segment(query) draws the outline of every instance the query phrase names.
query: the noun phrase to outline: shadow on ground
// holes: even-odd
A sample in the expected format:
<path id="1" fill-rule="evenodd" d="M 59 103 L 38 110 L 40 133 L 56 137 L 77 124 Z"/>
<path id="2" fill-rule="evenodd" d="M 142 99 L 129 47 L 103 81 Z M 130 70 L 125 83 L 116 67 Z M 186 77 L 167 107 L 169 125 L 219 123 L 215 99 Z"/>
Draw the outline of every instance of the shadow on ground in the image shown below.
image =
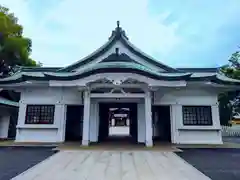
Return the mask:
<path id="1" fill-rule="evenodd" d="M 56 153 L 56 151 L 52 151 L 52 148 L 48 147 L 0 147 L 0 180 L 8 180 L 12 178 L 25 171 L 31 167 L 37 164 L 55 153 Z"/>
<path id="2" fill-rule="evenodd" d="M 185 148 L 187 149 L 181 149 L 184 151 L 175 153 L 184 159 L 189 163 L 209 177 L 213 180 L 240 180 L 240 149 L 228 149 L 206 148 L 196 149 L 198 148 L 189 149 Z"/>

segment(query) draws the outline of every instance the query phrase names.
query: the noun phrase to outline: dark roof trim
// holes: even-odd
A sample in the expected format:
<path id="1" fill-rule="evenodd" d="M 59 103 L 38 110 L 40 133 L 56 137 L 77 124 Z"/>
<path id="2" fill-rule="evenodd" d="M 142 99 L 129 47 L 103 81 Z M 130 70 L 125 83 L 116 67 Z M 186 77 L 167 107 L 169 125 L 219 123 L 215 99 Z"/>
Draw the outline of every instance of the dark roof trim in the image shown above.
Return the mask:
<path id="1" fill-rule="evenodd" d="M 24 72 L 61 72 L 62 67 L 21 67 L 21 71 Z M 210 72 L 215 73 L 219 71 L 219 68 L 175 68 L 181 72 L 198 73 L 196 72 L 202 73 L 207 72 L 212 73 Z M 129 59 L 125 59 L 121 58 L 121 57 L 125 56 L 129 56 L 128 55 L 124 54 L 120 54 L 120 57 L 122 60 L 117 60 L 118 63 L 120 61 L 124 62 L 130 60 L 131 58 L 129 57 Z M 110 58 L 111 54 L 110 56 L 103 60 L 102 62 L 114 62 L 114 60 L 110 60 L 107 58 Z M 136 63 L 138 63 L 134 60 L 131 61 Z M 68 72 L 67 70 L 66 72 Z"/>
<path id="2" fill-rule="evenodd" d="M 219 68 L 177 68 L 178 70 L 186 72 L 193 72 L 191 73 L 196 72 L 194 73 L 198 72 L 200 73 L 203 72 L 201 73 L 207 72 L 211 72 L 215 73 L 219 71 Z"/>
<path id="3" fill-rule="evenodd" d="M 192 77 L 188 80 L 191 81 L 211 81 L 216 79 L 217 78 L 216 74 L 207 76 L 199 77 Z"/>
<path id="4" fill-rule="evenodd" d="M 21 71 L 24 72 L 55 72 L 61 68 L 59 67 L 21 67 Z"/>
<path id="5" fill-rule="evenodd" d="M 80 79 L 91 75 L 105 73 L 133 73 L 145 76 L 153 79 L 160 80 L 176 81 L 179 80 L 187 80 L 192 75 L 190 74 L 185 74 L 181 76 L 164 76 L 158 75 L 152 72 L 148 72 L 135 68 L 131 67 L 121 68 L 117 67 L 111 68 L 103 67 L 105 68 L 99 68 L 84 72 L 80 74 L 78 74 L 71 76 L 56 76 L 48 74 L 45 74 L 46 78 L 50 80 L 59 80 L 66 81 Z"/>
<path id="6" fill-rule="evenodd" d="M 126 54 L 124 53 L 120 54 L 116 53 L 113 53 L 111 54 L 107 57 L 103 59 L 100 63 L 105 63 L 112 62 L 114 63 L 119 62 L 123 62 L 130 63 L 141 64 L 131 58 Z"/>
<path id="7" fill-rule="evenodd" d="M 216 75 L 200 77 L 191 77 L 191 74 L 186 74 L 182 76 L 161 76 L 137 69 L 129 68 L 120 69 L 118 68 L 103 68 L 99 69 L 94 69 L 91 71 L 84 72 L 84 73 L 66 77 L 66 76 L 60 77 L 62 76 L 56 76 L 48 74 L 45 74 L 45 77 L 39 77 L 27 75 L 23 75 L 19 78 L 14 80 L 4 81 L 0 81 L 0 84 L 12 84 L 21 83 L 21 82 L 34 80 L 35 81 L 45 81 L 54 80 L 69 81 L 83 78 L 91 75 L 109 72 L 115 73 L 122 72 L 131 72 L 145 76 L 149 77 L 153 79 L 160 80 L 175 81 L 182 80 L 195 82 L 199 81 L 212 82 L 217 84 L 228 85 L 232 85 L 239 86 L 240 84 L 239 82 L 234 82 L 226 81 L 219 79 Z"/>

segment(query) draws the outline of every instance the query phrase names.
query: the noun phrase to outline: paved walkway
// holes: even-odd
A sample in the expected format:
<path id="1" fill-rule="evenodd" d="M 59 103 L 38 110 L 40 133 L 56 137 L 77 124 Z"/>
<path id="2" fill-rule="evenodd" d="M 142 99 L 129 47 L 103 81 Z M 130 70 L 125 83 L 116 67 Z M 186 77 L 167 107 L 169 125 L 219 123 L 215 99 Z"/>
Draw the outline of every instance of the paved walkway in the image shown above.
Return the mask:
<path id="1" fill-rule="evenodd" d="M 13 179 L 16 180 L 70 180 L 74 179 L 83 180 L 145 180 L 156 180 L 160 179 L 165 180 L 209 180 L 209 178 L 204 175 L 199 171 L 176 155 L 171 152 L 138 151 L 90 151 L 86 150 L 84 151 L 62 151 L 56 154 L 34 167 Z"/>

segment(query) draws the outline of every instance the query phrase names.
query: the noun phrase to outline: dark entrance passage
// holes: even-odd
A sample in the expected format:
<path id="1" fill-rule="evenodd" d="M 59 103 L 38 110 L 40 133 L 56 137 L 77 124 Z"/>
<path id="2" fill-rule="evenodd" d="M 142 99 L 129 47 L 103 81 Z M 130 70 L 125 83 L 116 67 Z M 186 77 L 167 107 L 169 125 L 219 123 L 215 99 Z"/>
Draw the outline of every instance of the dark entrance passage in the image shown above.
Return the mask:
<path id="1" fill-rule="evenodd" d="M 8 135 L 8 139 L 15 139 L 16 135 L 16 129 L 18 117 L 18 110 L 15 108 L 11 108 L 10 113 L 11 114 L 9 124 Z"/>
<path id="2" fill-rule="evenodd" d="M 136 143 L 137 141 L 137 104 L 135 103 L 100 103 L 99 106 L 99 132 L 98 141 L 101 142 L 111 142 L 116 143 L 121 142 L 130 143 L 128 142 Z M 126 127 L 128 126 L 129 128 L 129 134 L 124 136 L 116 135 L 111 136 L 109 131 L 110 127 Z M 117 112 L 119 113 L 124 110 L 128 112 L 126 112 L 128 114 L 127 118 L 124 116 L 122 116 L 120 121 L 118 116 L 114 116 L 114 121 L 112 121 L 113 117 L 113 114 Z"/>
<path id="3" fill-rule="evenodd" d="M 83 121 L 83 106 L 79 105 L 68 105 L 67 108 L 66 122 L 66 126 L 65 141 L 81 141 L 82 137 Z"/>
<path id="4" fill-rule="evenodd" d="M 155 143 L 157 141 L 171 142 L 171 126 L 170 121 L 171 123 L 170 116 L 170 106 L 153 106 L 152 109 L 153 127 L 154 133 L 153 131 L 154 137 L 153 139 Z"/>

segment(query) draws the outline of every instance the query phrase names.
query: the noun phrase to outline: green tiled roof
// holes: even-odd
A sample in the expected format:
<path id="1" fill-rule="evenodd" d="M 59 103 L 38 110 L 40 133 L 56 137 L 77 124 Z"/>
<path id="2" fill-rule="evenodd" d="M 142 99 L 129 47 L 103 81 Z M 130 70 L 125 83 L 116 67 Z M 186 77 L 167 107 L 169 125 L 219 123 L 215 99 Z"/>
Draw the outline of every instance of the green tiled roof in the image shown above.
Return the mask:
<path id="1" fill-rule="evenodd" d="M 0 97 L 0 104 L 2 104 L 10 106 L 18 107 L 19 106 L 18 102 L 13 101 L 6 99 L 2 97 Z"/>
<path id="2" fill-rule="evenodd" d="M 72 80 L 74 79 L 86 77 L 88 75 L 99 73 L 110 72 L 127 72 L 131 73 L 131 72 L 144 75 L 154 79 L 163 80 L 178 80 L 185 79 L 191 76 L 191 74 L 189 73 L 160 73 L 140 64 L 132 62 L 102 62 L 104 63 L 99 63 L 93 66 L 83 70 L 77 71 L 79 72 L 60 73 L 56 72 L 57 73 L 52 72 L 48 73 L 43 73 L 47 76 L 51 79 L 51 78 L 65 80 Z"/>
<path id="3" fill-rule="evenodd" d="M 35 81 L 40 81 L 59 80 L 66 81 L 80 79 L 94 74 L 107 73 L 133 73 L 138 74 L 157 80 L 176 81 L 180 80 L 193 81 L 205 81 L 212 82 L 220 84 L 233 85 L 240 85 L 240 81 L 229 78 L 219 74 L 210 72 L 206 73 L 189 73 L 183 72 L 171 73 L 159 72 L 155 71 L 150 68 L 134 62 L 128 61 L 124 62 L 124 61 L 120 62 L 108 61 L 106 62 L 102 62 L 91 66 L 85 69 L 80 70 L 76 72 L 63 72 L 55 71 L 51 72 L 51 71 L 42 72 L 36 71 L 37 72 L 30 71 L 20 72 L 10 77 L 4 79 L 0 79 L 0 84 L 8 84 L 17 83 L 21 82 L 34 80 Z"/>

